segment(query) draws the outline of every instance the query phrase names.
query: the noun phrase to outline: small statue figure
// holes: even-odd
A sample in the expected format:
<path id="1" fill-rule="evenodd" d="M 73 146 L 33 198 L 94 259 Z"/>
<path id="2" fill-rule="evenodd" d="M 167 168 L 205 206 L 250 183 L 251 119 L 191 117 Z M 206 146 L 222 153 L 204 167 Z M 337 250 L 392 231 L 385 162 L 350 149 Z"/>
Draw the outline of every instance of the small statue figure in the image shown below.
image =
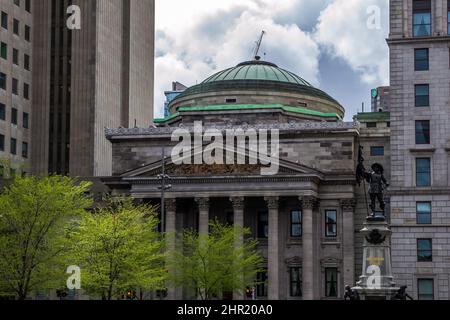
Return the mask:
<path id="1" fill-rule="evenodd" d="M 355 290 L 351 289 L 351 288 L 348 284 L 345 288 L 344 300 L 348 300 L 347 299 L 351 301 L 360 300 L 359 293 Z"/>
<path id="2" fill-rule="evenodd" d="M 372 173 L 366 173 L 365 176 L 366 180 L 369 184 L 369 188 L 368 192 L 370 196 L 371 204 L 370 202 L 370 207 L 372 211 L 372 216 L 375 216 L 376 200 L 378 200 L 380 208 L 385 216 L 385 203 L 383 198 L 383 194 L 384 186 L 387 188 L 389 185 L 386 180 L 383 174 L 384 170 L 380 164 L 376 163 L 372 165 Z"/>
<path id="3" fill-rule="evenodd" d="M 378 163 L 373 164 L 371 167 L 372 171 L 371 172 L 367 172 L 363 164 L 364 160 L 362 153 L 363 148 L 361 145 L 359 148 L 358 161 L 358 165 L 356 169 L 356 176 L 357 182 L 360 186 L 362 179 L 366 180 L 369 184 L 369 188 L 368 192 L 370 197 L 371 202 L 369 206 L 372 212 L 370 217 L 375 217 L 376 201 L 378 200 L 380 208 L 383 213 L 383 216 L 385 216 L 385 203 L 383 197 L 383 192 L 385 188 L 389 187 L 388 183 L 384 176 L 384 169 L 382 165 Z"/>
<path id="4" fill-rule="evenodd" d="M 392 296 L 391 300 L 407 300 L 407 298 L 411 300 L 415 300 L 407 293 L 406 292 L 407 287 L 405 284 L 403 287 L 402 285 L 395 295 Z"/>

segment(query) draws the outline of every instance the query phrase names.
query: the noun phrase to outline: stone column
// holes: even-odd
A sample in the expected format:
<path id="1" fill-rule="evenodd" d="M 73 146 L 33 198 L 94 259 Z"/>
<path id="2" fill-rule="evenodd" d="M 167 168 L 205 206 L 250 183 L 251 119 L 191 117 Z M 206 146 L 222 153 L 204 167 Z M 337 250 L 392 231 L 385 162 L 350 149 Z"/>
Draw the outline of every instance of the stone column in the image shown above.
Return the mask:
<path id="1" fill-rule="evenodd" d="M 196 203 L 197 202 L 199 210 L 199 234 L 203 234 L 205 235 L 209 234 L 209 199 L 208 197 L 204 197 L 202 198 L 195 198 Z"/>
<path id="2" fill-rule="evenodd" d="M 268 300 L 278 300 L 280 292 L 279 291 L 279 242 L 280 244 L 279 237 L 279 197 L 265 197 L 268 209 L 268 226 L 269 230 L 268 239 Z"/>
<path id="3" fill-rule="evenodd" d="M 176 199 L 165 199 L 165 206 L 166 224 L 167 246 L 167 250 L 169 254 L 175 249 L 176 243 L 176 237 L 175 239 L 176 233 Z M 168 300 L 174 300 L 181 299 L 180 294 L 180 290 L 177 288 L 172 287 L 168 288 L 167 297 Z M 170 268 L 168 269 L 169 273 L 170 273 Z"/>
<path id="4" fill-rule="evenodd" d="M 310 196 L 299 197 L 302 202 L 302 266 L 303 300 L 314 300 L 314 266 L 315 268 L 314 259 L 314 241 L 313 210 L 317 203 L 317 198 Z"/>
<path id="5" fill-rule="evenodd" d="M 230 200 L 232 204 L 233 208 L 234 218 L 233 217 L 234 222 L 234 226 L 241 228 L 245 227 L 244 226 L 244 197 L 230 197 Z M 243 234 L 241 233 L 240 233 L 235 240 L 235 247 L 238 248 L 242 247 L 244 242 Z M 233 292 L 233 300 L 244 300 L 244 289 L 246 288 L 241 288 L 242 291 L 237 292 Z"/>
<path id="6" fill-rule="evenodd" d="M 341 201 L 342 212 L 343 236 L 342 234 L 343 250 L 343 262 L 344 282 L 344 286 L 348 285 L 352 287 L 355 285 L 355 259 L 354 236 L 354 212 L 356 204 L 356 199 L 345 199 Z"/>

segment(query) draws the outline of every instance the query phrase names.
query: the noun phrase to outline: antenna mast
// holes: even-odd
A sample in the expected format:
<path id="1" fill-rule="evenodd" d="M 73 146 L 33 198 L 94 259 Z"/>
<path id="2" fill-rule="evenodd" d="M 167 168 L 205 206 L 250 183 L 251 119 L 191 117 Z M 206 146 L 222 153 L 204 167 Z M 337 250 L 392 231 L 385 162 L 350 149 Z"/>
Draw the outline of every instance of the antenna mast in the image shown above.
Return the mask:
<path id="1" fill-rule="evenodd" d="M 262 32 L 259 39 L 256 43 L 256 47 L 253 54 L 252 58 L 256 60 L 260 60 L 261 57 L 257 55 L 260 49 L 263 38 L 266 32 L 264 31 L 262 31 Z"/>

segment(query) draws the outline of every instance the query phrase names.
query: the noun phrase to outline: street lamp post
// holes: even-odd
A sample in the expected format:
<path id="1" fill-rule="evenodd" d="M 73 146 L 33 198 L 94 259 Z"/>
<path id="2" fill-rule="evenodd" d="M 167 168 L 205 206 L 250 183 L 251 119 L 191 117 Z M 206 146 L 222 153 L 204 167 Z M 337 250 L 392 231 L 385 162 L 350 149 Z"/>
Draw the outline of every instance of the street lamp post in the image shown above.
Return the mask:
<path id="1" fill-rule="evenodd" d="M 171 180 L 170 176 L 166 175 L 165 170 L 165 149 L 166 148 L 162 147 L 162 173 L 156 176 L 160 181 L 161 179 L 161 185 L 157 188 L 161 190 L 161 233 L 165 232 L 165 190 L 169 190 L 173 187 L 170 184 L 166 185 L 166 180 Z"/>

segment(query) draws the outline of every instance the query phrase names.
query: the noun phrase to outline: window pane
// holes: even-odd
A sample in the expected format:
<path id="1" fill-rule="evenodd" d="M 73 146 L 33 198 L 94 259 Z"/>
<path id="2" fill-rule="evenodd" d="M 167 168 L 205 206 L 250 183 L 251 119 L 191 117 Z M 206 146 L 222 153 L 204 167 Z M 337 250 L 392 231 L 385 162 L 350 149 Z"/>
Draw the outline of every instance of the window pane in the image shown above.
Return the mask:
<path id="1" fill-rule="evenodd" d="M 418 296 L 419 300 L 433 300 L 434 298 L 434 283 L 433 279 L 418 279 Z"/>
<path id="2" fill-rule="evenodd" d="M 4 59 L 7 59 L 7 44 L 2 42 L 1 41 L 0 50 L 0 57 Z"/>
<path id="3" fill-rule="evenodd" d="M 290 295 L 294 297 L 298 297 L 302 296 L 302 291 L 301 289 L 302 285 L 302 281 L 301 268 L 297 267 L 292 267 L 294 268 L 290 268 Z"/>
<path id="4" fill-rule="evenodd" d="M 420 224 L 431 224 L 431 203 L 429 202 L 418 202 L 416 206 L 417 208 L 417 223 Z"/>
<path id="5" fill-rule="evenodd" d="M 431 34 L 431 13 L 429 12 L 425 12 L 421 13 L 415 13 L 413 19 L 413 35 L 418 37 L 419 36 L 430 36 Z"/>
<path id="6" fill-rule="evenodd" d="M 428 262 L 432 261 L 432 240 L 430 239 L 418 239 L 417 242 L 417 258 L 419 262 Z"/>
<path id="7" fill-rule="evenodd" d="M 380 146 L 382 147 L 371 147 L 371 156 L 384 156 L 384 147 Z"/>
<path id="8" fill-rule="evenodd" d="M 415 70 L 417 71 L 421 71 L 428 70 L 429 68 L 429 50 L 427 49 L 416 49 L 415 52 Z"/>
<path id="9" fill-rule="evenodd" d="M 6 105 L 2 103 L 0 103 L 0 120 L 6 120 Z"/>
<path id="10" fill-rule="evenodd" d="M 6 90 L 6 74 L 0 72 L 0 89 Z"/>
<path id="11" fill-rule="evenodd" d="M 2 10 L 1 15 L 1 24 L 2 28 L 7 29 L 8 29 L 8 15 L 4 12 Z"/>
<path id="12" fill-rule="evenodd" d="M 431 160 L 428 158 L 417 158 L 416 161 L 416 185 L 419 186 L 430 186 L 431 184 L 431 171 L 430 164 Z"/>
<path id="13" fill-rule="evenodd" d="M 0 151 L 4 151 L 5 149 L 4 150 L 5 146 L 5 136 L 1 134 L 0 135 Z"/>
<path id="14" fill-rule="evenodd" d="M 325 278 L 326 284 L 325 282 L 326 292 L 326 296 L 329 297 L 337 297 L 337 291 L 338 293 L 337 286 L 337 269 L 335 268 L 326 268 L 325 271 Z"/>
<path id="15" fill-rule="evenodd" d="M 416 107 L 429 106 L 429 85 L 416 85 L 415 88 L 415 105 Z"/>
<path id="16" fill-rule="evenodd" d="M 326 211 L 326 236 L 336 236 L 337 234 L 337 212 L 335 211 Z"/>
<path id="17" fill-rule="evenodd" d="M 420 121 L 416 121 L 415 130 L 416 144 L 430 144 L 430 122 L 427 120 L 418 120 Z"/>

